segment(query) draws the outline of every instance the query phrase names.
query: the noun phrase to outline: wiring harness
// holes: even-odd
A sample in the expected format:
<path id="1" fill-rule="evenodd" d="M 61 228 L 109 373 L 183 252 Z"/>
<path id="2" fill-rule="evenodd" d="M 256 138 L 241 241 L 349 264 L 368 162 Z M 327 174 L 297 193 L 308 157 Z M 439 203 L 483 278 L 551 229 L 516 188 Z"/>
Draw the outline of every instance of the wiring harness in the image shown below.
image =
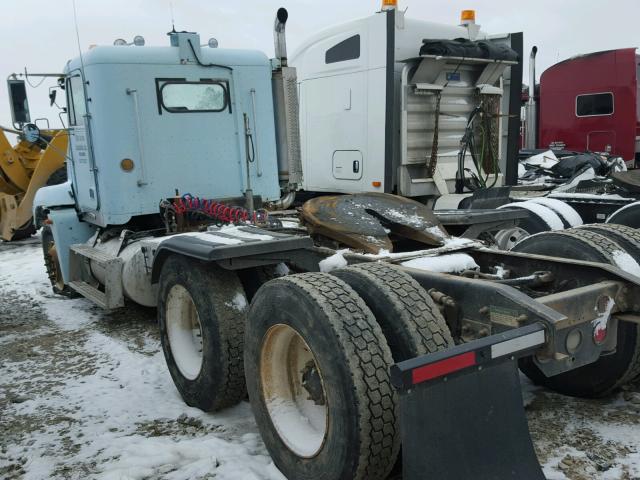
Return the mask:
<path id="1" fill-rule="evenodd" d="M 499 173 L 499 167 L 498 163 L 496 129 L 493 125 L 497 115 L 493 114 L 496 106 L 494 99 L 490 98 L 481 102 L 469 115 L 465 131 L 460 143 L 460 149 L 458 155 L 458 168 L 456 174 L 456 193 L 464 193 L 465 189 L 469 191 L 494 187 L 498 181 Z M 465 167 L 466 153 L 470 152 L 475 171 Z"/>

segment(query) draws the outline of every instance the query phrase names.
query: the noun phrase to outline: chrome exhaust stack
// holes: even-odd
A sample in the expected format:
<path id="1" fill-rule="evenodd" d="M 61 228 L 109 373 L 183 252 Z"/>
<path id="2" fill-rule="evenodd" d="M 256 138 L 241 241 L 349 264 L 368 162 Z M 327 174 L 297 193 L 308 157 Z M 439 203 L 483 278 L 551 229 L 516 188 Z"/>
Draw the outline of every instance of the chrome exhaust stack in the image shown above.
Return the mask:
<path id="1" fill-rule="evenodd" d="M 288 66 L 286 44 L 285 28 L 288 17 L 288 11 L 284 8 L 279 8 L 274 23 L 274 35 L 275 55 L 279 64 L 274 70 L 272 76 L 272 83 L 275 119 L 279 180 L 283 196 L 279 201 L 274 203 L 275 208 L 287 209 L 291 206 L 295 198 L 295 192 L 300 188 L 302 181 L 302 166 L 300 142 L 298 92 L 296 69 Z"/>
<path id="2" fill-rule="evenodd" d="M 281 67 L 287 67 L 287 55 L 285 27 L 288 17 L 288 11 L 284 8 L 279 8 L 276 15 L 274 25 L 274 34 L 275 56 L 280 62 Z"/>
<path id="3" fill-rule="evenodd" d="M 526 115 L 525 119 L 526 123 L 525 138 L 525 149 L 537 149 L 537 105 L 535 99 L 535 93 L 536 75 L 535 62 L 538 49 L 534 46 L 531 51 L 529 62 L 529 98 L 526 107 Z"/>

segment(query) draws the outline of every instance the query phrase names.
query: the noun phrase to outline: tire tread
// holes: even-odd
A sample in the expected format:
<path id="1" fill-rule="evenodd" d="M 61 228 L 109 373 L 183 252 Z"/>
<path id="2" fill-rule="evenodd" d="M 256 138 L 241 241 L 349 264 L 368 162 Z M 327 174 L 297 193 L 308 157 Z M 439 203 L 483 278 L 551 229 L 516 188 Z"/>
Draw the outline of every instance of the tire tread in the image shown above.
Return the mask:
<path id="1" fill-rule="evenodd" d="M 384 295 L 389 303 L 393 304 L 395 312 L 399 316 L 393 321 L 400 321 L 406 342 L 410 344 L 412 357 L 446 349 L 454 344 L 449 329 L 443 316 L 433 300 L 421 285 L 409 275 L 396 266 L 382 262 L 356 264 L 342 271 L 356 273 L 375 286 L 377 294 Z M 407 358 L 395 358 L 397 362 Z M 341 271 L 332 272 L 340 276 Z"/>
<path id="2" fill-rule="evenodd" d="M 350 365 L 356 397 L 364 402 L 359 406 L 361 448 L 354 480 L 366 480 L 384 479 L 392 468 L 399 451 L 399 433 L 396 427 L 397 411 L 395 395 L 389 376 L 388 370 L 393 361 L 391 354 L 381 330 L 367 307 L 354 290 L 341 280 L 328 274 L 320 273 L 303 273 L 282 278 L 276 281 L 292 283 L 316 300 L 324 311 L 343 347 L 345 356 Z"/>

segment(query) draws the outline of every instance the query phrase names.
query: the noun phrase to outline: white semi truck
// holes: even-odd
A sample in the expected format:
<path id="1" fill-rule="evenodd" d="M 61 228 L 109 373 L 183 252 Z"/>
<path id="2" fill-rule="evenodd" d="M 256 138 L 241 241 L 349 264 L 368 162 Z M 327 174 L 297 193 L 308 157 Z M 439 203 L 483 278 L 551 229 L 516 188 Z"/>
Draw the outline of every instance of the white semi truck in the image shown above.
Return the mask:
<path id="1" fill-rule="evenodd" d="M 384 479 L 395 467 L 402 444 L 403 478 L 493 478 L 541 478 L 519 399 L 517 360 L 530 378 L 570 395 L 602 396 L 636 377 L 640 366 L 639 279 L 613 266 L 623 251 L 632 262 L 640 259 L 640 240 L 636 231 L 615 226 L 595 226 L 541 234 L 520 242 L 513 253 L 486 249 L 479 242 L 451 237 L 441 224 L 490 223 L 494 228 L 523 214 L 509 211 L 435 215 L 423 202 L 437 194 L 500 182 L 517 147 L 521 62 L 496 57 L 495 52 L 521 52 L 521 34 L 487 36 L 469 19 L 455 27 L 408 19 L 390 1 L 372 17 L 339 25 L 312 38 L 288 59 L 284 38 L 287 10 L 279 9 L 275 21 L 276 58 L 269 60 L 262 52 L 202 47 L 197 33 L 169 31 L 169 47 L 97 46 L 67 64 L 62 82 L 67 95 L 70 142 L 67 183 L 39 190 L 34 218 L 42 229 L 43 252 L 55 293 L 84 296 L 106 308 L 126 308 L 125 299 L 156 308 L 168 369 L 185 403 L 212 412 L 249 398 L 264 441 L 278 468 L 290 479 Z M 290 209 L 302 195 L 309 198 L 300 208 Z"/>

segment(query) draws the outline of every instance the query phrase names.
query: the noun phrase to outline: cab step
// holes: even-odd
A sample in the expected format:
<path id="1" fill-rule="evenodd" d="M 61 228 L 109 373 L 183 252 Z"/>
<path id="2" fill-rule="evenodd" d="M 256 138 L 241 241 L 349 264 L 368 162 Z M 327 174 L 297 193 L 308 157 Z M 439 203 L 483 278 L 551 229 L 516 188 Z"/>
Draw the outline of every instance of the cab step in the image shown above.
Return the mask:
<path id="1" fill-rule="evenodd" d="M 70 277 L 69 286 L 75 291 L 104 309 L 112 309 L 124 307 L 124 297 L 122 285 L 122 268 L 123 262 L 121 258 L 107 252 L 102 251 L 85 244 L 75 244 L 70 247 Z M 104 271 L 105 277 L 104 291 L 96 287 L 97 283 L 91 272 L 91 264 L 101 267 Z"/>

